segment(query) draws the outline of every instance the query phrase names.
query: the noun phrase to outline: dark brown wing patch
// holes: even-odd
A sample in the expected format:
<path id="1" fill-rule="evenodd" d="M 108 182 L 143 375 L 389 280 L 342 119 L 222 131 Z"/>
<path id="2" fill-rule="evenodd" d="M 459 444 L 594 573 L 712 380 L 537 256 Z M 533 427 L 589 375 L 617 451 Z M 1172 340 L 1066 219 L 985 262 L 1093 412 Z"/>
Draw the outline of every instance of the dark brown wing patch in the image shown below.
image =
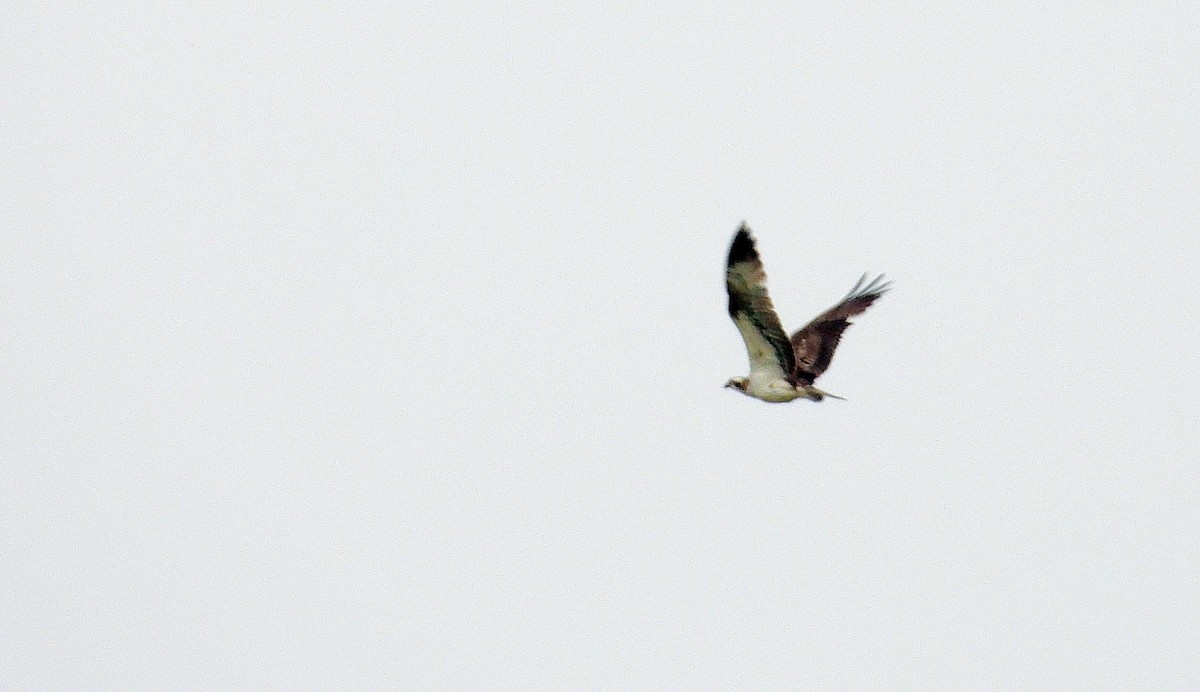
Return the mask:
<path id="1" fill-rule="evenodd" d="M 862 313 L 890 288 L 891 282 L 885 282 L 883 274 L 865 284 L 867 276 L 865 273 L 843 299 L 791 336 L 791 343 L 795 355 L 796 369 L 794 375 L 796 380 L 803 383 L 812 384 L 829 366 L 842 334 L 851 323 L 848 318 Z"/>

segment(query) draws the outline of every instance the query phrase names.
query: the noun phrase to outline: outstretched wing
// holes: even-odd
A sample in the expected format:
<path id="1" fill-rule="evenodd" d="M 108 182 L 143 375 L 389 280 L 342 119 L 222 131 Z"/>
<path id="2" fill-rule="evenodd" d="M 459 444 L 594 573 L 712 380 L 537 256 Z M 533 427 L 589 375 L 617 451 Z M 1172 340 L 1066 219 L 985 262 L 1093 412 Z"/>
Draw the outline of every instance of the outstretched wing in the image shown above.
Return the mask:
<path id="1" fill-rule="evenodd" d="M 848 318 L 862 313 L 890 288 L 891 283 L 883 281 L 883 274 L 864 285 L 868 275 L 864 274 L 845 297 L 840 302 L 817 317 L 790 337 L 796 364 L 794 376 L 797 381 L 810 384 L 828 368 L 843 332 L 851 323 Z"/>
<path id="2" fill-rule="evenodd" d="M 732 243 L 727 261 L 726 286 L 729 298 L 728 311 L 739 330 L 747 347 L 751 371 L 768 371 L 783 379 L 790 378 L 795 368 L 795 359 L 792 346 L 788 340 L 768 294 L 766 286 L 766 275 L 748 228 L 743 222 Z"/>

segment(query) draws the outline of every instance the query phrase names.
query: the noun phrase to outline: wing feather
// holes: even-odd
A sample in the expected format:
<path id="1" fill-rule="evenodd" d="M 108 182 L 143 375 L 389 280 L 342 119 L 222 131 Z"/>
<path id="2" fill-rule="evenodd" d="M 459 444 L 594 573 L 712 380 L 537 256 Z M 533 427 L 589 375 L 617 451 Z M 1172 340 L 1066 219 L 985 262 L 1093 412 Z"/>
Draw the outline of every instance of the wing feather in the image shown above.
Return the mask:
<path id="1" fill-rule="evenodd" d="M 843 332 L 851 323 L 849 318 L 862 313 L 876 300 L 890 289 L 891 282 L 885 282 L 882 274 L 868 283 L 865 273 L 841 301 L 815 318 L 807 325 L 792 335 L 791 340 L 796 366 L 794 375 L 796 380 L 810 384 L 828 368 Z"/>
<path id="2" fill-rule="evenodd" d="M 794 352 L 771 301 L 766 286 L 766 275 L 749 230 L 744 222 L 737 232 L 731 246 L 727 261 L 726 286 L 729 298 L 728 311 L 745 342 L 752 372 L 771 372 L 780 378 L 790 378 L 796 367 Z"/>

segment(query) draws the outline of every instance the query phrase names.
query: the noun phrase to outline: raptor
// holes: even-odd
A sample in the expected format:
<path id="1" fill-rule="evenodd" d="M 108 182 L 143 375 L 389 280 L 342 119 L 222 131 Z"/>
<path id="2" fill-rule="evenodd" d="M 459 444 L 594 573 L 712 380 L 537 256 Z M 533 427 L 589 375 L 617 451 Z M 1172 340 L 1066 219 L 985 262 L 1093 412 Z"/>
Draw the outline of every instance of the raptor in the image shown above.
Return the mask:
<path id="1" fill-rule="evenodd" d="M 766 402 L 785 402 L 802 398 L 820 402 L 825 397 L 842 398 L 819 389 L 813 384 L 828 368 L 844 331 L 851 323 L 849 318 L 861 314 L 889 289 L 891 284 L 881 275 L 868 282 L 865 273 L 844 298 L 788 338 L 767 292 L 765 272 L 749 228 L 743 223 L 734 237 L 727 259 L 726 281 L 729 314 L 740 332 L 748 351 L 750 370 L 749 376 L 731 378 L 725 386 Z"/>

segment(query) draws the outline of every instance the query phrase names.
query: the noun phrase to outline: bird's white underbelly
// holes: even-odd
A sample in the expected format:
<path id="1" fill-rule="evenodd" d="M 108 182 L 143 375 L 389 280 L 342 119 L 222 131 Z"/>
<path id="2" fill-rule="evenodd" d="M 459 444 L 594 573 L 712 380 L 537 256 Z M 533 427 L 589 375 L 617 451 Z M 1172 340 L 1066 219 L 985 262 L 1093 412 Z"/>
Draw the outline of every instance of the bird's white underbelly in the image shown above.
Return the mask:
<path id="1" fill-rule="evenodd" d="M 805 396 L 805 392 L 799 390 L 789 381 L 776 377 L 757 377 L 752 373 L 748 379 L 746 392 L 752 396 L 768 402 L 787 402 Z"/>

